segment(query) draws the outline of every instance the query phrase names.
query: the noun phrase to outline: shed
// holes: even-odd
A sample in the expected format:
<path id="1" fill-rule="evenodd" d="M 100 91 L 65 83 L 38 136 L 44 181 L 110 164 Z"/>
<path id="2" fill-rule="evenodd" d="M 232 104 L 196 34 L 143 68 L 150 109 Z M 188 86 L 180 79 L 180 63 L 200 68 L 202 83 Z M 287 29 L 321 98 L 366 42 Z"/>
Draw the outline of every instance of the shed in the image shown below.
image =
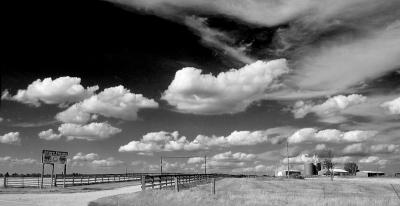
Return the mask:
<path id="1" fill-rule="evenodd" d="M 384 176 L 385 174 L 384 172 L 378 171 L 360 171 L 356 173 L 356 176 L 372 177 L 380 176 Z"/>

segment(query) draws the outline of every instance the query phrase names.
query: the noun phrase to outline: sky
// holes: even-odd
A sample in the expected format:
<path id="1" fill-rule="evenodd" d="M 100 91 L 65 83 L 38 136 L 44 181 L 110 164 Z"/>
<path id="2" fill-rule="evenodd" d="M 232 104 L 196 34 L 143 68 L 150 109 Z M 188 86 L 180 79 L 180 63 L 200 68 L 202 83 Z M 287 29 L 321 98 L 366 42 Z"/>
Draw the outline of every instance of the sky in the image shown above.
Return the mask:
<path id="1" fill-rule="evenodd" d="M 204 156 L 207 156 L 207 172 L 271 174 L 287 166 L 286 142 L 288 142 L 291 168 L 302 170 L 304 163 L 314 161 L 314 154 L 322 161 L 330 149 L 334 155 L 333 161 L 339 169 L 347 162 L 356 162 L 361 170 L 379 170 L 391 174 L 399 171 L 400 141 L 398 137 L 400 108 L 400 21 L 400 2 L 393 0 L 382 2 L 378 0 L 250 0 L 246 1 L 204 0 L 91 0 L 29 2 L 24 4 L 12 2 L 6 4 L 3 48 L 1 66 L 0 152 L 0 173 L 40 173 L 41 150 L 46 149 L 69 152 L 67 172 L 97 173 L 160 172 L 160 156 L 164 156 L 163 171 L 201 173 L 204 169 Z M 61 173 L 62 165 L 56 165 L 57 172 Z"/>

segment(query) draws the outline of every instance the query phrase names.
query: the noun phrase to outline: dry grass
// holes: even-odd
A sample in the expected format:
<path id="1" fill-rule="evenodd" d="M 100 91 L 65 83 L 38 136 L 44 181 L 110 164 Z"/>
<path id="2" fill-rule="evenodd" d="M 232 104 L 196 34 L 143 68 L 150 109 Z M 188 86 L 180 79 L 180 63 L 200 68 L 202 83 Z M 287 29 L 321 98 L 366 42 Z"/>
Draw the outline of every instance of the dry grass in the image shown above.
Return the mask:
<path id="1" fill-rule="evenodd" d="M 210 194 L 210 186 L 206 185 L 200 186 L 179 192 L 179 193 L 169 190 L 157 190 L 141 192 L 127 195 L 120 195 L 111 197 L 103 198 L 89 204 L 91 206 L 113 206 L 111 205 L 128 206 L 198 206 L 202 205 L 221 206 L 246 206 L 269 205 L 305 205 L 310 206 L 314 205 L 323 206 L 372 206 L 391 205 L 396 206 L 400 205 L 400 201 L 393 190 L 391 183 L 395 186 L 400 193 L 399 179 L 388 180 L 376 179 L 336 179 L 333 183 L 328 179 L 316 179 L 300 180 L 292 179 L 288 180 L 284 179 L 270 179 L 224 179 L 217 182 L 217 194 L 214 196 Z"/>

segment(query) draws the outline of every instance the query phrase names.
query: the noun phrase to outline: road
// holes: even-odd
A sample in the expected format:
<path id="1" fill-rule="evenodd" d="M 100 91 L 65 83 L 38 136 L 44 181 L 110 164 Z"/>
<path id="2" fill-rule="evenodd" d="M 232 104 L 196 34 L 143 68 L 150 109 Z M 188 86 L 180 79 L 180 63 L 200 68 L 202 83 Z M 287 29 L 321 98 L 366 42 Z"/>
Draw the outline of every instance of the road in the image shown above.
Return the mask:
<path id="1" fill-rule="evenodd" d="M 0 205 L 3 206 L 28 206 L 26 205 L 35 206 L 87 206 L 89 202 L 103 197 L 110 196 L 127 193 L 131 193 L 141 191 L 141 185 L 136 185 L 134 186 L 130 186 L 118 188 L 110 190 L 105 190 L 92 192 L 70 193 L 58 193 L 36 194 L 0 194 Z"/>

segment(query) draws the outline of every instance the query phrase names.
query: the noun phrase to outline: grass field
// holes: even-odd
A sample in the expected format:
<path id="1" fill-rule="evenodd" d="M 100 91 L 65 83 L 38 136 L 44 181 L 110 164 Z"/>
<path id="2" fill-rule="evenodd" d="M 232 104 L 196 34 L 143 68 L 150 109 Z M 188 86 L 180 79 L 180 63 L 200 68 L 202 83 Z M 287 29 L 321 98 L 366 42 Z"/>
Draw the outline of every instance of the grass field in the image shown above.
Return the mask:
<path id="1" fill-rule="evenodd" d="M 216 189 L 217 193 L 215 196 L 210 194 L 210 185 L 203 185 L 181 191 L 177 193 L 171 190 L 156 190 L 102 198 L 90 203 L 89 206 L 114 206 L 112 205 L 127 206 L 198 206 L 202 205 L 221 206 L 246 206 L 269 205 L 279 205 L 335 206 L 377 206 L 388 205 L 399 206 L 400 202 L 393 188 L 400 193 L 400 179 L 378 178 L 336 178 L 332 183 L 328 178 L 308 179 L 304 180 L 298 179 L 284 179 L 266 178 L 264 179 L 224 179 L 217 182 Z"/>

